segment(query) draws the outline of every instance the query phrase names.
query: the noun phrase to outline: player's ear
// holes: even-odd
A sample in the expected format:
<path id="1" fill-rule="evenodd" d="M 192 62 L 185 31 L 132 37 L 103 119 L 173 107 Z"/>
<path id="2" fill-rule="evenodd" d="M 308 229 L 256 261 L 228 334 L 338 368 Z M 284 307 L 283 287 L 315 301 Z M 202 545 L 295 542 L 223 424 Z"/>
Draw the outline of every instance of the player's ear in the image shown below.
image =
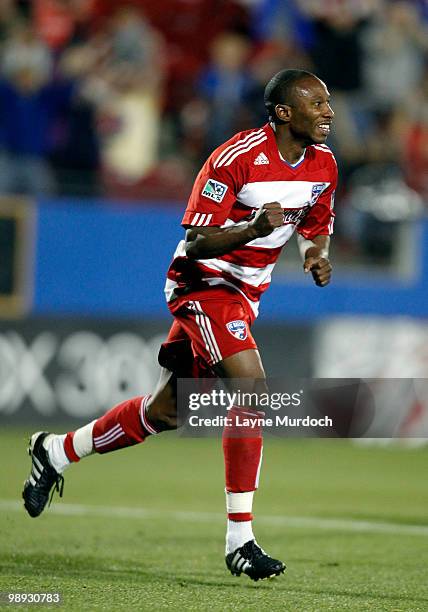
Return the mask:
<path id="1" fill-rule="evenodd" d="M 291 107 L 290 105 L 282 104 L 277 104 L 275 107 L 275 112 L 278 119 L 284 122 L 288 122 L 290 120 L 291 116 Z"/>

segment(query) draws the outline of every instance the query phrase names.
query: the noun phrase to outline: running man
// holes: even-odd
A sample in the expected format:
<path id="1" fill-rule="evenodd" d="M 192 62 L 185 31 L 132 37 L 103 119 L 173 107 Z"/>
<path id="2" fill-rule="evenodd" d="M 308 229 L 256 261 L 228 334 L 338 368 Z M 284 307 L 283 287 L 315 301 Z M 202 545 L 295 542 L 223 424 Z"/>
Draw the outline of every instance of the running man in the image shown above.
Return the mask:
<path id="1" fill-rule="evenodd" d="M 95 452 L 106 453 L 142 442 L 148 437 L 177 427 L 176 384 L 179 377 L 213 377 L 265 380 L 265 374 L 257 346 L 251 334 L 251 326 L 257 315 L 261 295 L 269 286 L 272 271 L 282 249 L 296 229 L 305 273 L 311 273 L 315 284 L 322 287 L 329 283 L 332 269 L 328 257 L 329 242 L 333 227 L 337 167 L 332 153 L 325 143 L 330 132 L 333 115 L 326 85 L 313 74 L 300 70 L 283 70 L 274 76 L 266 86 L 264 99 L 269 121 L 263 127 L 239 133 L 213 152 L 197 176 L 182 222 L 187 234 L 178 245 L 168 272 L 165 293 L 174 321 L 166 341 L 160 349 L 159 362 L 162 368 L 159 385 L 152 394 L 133 398 L 118 405 L 96 420 L 72 432 L 60 435 L 40 431 L 31 436 L 29 451 L 32 461 L 31 473 L 23 488 L 24 506 L 31 517 L 39 516 L 45 507 L 53 486 L 62 496 L 63 471 L 70 465 Z M 271 557 L 258 545 L 252 530 L 253 496 L 258 484 L 262 455 L 262 431 L 256 430 L 246 437 L 236 437 L 226 428 L 223 437 L 227 509 L 226 564 L 232 575 L 246 573 L 253 581 L 279 575 L 286 569 L 282 562 Z M 236 415 L 241 407 L 236 405 L 228 415 Z"/>

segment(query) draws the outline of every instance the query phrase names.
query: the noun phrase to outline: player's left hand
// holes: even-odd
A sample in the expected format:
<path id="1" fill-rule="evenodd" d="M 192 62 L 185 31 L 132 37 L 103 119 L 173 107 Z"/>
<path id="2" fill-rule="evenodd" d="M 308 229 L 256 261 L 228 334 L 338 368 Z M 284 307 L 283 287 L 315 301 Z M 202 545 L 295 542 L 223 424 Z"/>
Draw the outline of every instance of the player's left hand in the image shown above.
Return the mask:
<path id="1" fill-rule="evenodd" d="M 325 286 L 330 282 L 332 270 L 332 267 L 328 259 L 321 257 L 317 257 L 311 256 L 306 259 L 304 265 L 304 272 L 307 273 L 311 272 L 316 285 L 319 286 Z"/>

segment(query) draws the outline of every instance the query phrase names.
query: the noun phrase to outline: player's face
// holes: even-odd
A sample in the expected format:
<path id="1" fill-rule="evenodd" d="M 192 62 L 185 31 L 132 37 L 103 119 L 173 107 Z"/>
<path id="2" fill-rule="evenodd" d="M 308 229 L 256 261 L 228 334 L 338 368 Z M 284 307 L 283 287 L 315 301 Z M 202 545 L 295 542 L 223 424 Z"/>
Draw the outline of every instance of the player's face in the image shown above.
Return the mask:
<path id="1" fill-rule="evenodd" d="M 330 95 L 324 83 L 318 79 L 312 77 L 296 84 L 289 122 L 290 133 L 297 139 L 303 141 L 306 145 L 313 144 L 320 144 L 324 143 L 329 135 L 334 114 L 329 102 L 330 100 Z"/>

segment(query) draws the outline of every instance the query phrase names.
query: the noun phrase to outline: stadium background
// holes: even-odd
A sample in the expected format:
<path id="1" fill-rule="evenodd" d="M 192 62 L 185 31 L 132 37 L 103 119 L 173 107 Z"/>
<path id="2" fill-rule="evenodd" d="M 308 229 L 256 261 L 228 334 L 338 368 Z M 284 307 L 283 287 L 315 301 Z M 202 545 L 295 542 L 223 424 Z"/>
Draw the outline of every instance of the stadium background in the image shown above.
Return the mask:
<path id="1" fill-rule="evenodd" d="M 421 439 L 428 434 L 428 403 L 425 380 L 428 366 L 428 215 L 428 31 L 426 2 L 271 0 L 180 0 L 116 2 L 105 0 L 5 0 L 0 7 L 0 457 L 9 470 L 2 487 L 2 517 L 21 528 L 21 541 L 3 541 L 5 553 L 36 546 L 39 538 L 15 512 L 20 484 L 26 473 L 25 436 L 34 428 L 70 427 L 95 417 L 120 399 L 152 388 L 157 376 L 156 353 L 171 321 L 163 297 L 164 274 L 182 231 L 179 223 L 195 174 L 208 153 L 236 131 L 265 123 L 262 94 L 267 79 L 284 66 L 313 70 L 328 83 L 336 116 L 330 143 L 338 161 L 341 180 L 337 196 L 337 215 L 332 254 L 334 273 L 332 285 L 320 291 L 303 275 L 295 244 L 284 250 L 254 329 L 268 374 L 274 376 L 419 380 L 417 387 L 398 381 L 393 393 L 379 382 L 376 387 L 382 420 L 390 419 L 393 429 Z M 293 465 L 293 476 L 271 463 L 266 465 L 266 502 L 262 509 L 268 514 L 344 518 L 426 525 L 426 450 L 414 443 L 391 448 L 319 445 L 308 447 L 305 441 L 287 447 L 272 443 L 272 455 Z M 182 463 L 190 455 L 198 465 L 213 455 L 212 442 L 167 440 L 151 456 L 159 465 L 151 475 L 156 491 L 144 497 L 134 491 L 145 449 L 102 462 L 89 464 L 87 476 L 70 475 L 67 502 L 143 507 L 157 511 L 171 507 L 170 489 L 175 511 L 195 508 L 172 481 L 192 482 Z M 271 590 L 273 609 L 360 609 L 353 597 L 367 578 L 354 582 L 350 571 L 347 593 L 339 591 L 330 608 L 319 591 L 307 594 L 304 580 L 291 608 L 280 608 Z M 397 599 L 390 598 L 390 581 L 381 582 L 370 609 L 389 609 L 401 598 L 400 609 L 425 609 L 421 599 L 412 599 L 397 577 Z M 123 484 L 118 494 L 91 498 L 91 489 L 105 477 L 105 469 Z M 196 470 L 194 479 L 211 501 L 221 482 L 221 465 L 210 480 Z M 307 467 L 312 459 L 324 467 L 324 475 L 311 478 Z M 407 533 L 397 550 L 412 550 L 416 539 Z M 162 461 L 176 463 L 176 472 L 162 470 Z M 90 533 L 90 519 L 82 518 L 82 533 Z M 420 584 L 409 565 L 409 584 Z M 208 501 L 195 505 L 202 511 L 213 509 Z M 221 499 L 215 498 L 215 512 L 221 512 Z M 363 477 L 366 468 L 372 472 L 370 482 Z M 338 460 L 349 468 L 338 473 Z M 270 525 L 273 540 L 281 534 Z M 321 541 L 314 548 L 323 556 Z M 175 591 L 171 601 L 182 601 Z"/>

